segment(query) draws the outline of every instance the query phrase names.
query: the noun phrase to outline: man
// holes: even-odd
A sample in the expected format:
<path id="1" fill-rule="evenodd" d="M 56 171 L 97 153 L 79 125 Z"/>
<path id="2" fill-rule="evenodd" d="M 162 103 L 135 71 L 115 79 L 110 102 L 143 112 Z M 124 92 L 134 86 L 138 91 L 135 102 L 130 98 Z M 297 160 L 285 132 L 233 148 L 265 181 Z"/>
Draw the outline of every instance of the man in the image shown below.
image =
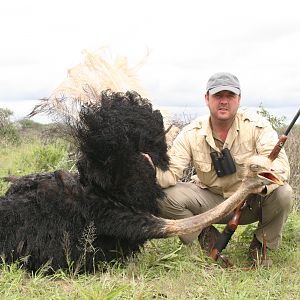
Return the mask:
<path id="1" fill-rule="evenodd" d="M 241 98 L 240 84 L 237 77 L 229 73 L 216 73 L 208 81 L 205 97 L 205 101 L 210 111 L 209 117 L 194 121 L 182 129 L 181 133 L 176 138 L 169 152 L 170 158 L 170 166 L 167 171 L 157 170 L 157 179 L 160 185 L 165 189 L 166 197 L 161 205 L 161 213 L 162 217 L 173 219 L 179 219 L 202 213 L 214 207 L 232 195 L 241 184 L 243 173 L 243 164 L 248 157 L 257 154 L 268 156 L 278 140 L 278 135 L 267 121 L 258 115 L 244 112 L 238 110 Z M 266 235 L 267 248 L 277 249 L 281 240 L 283 227 L 285 223 L 291 206 L 292 188 L 286 183 L 282 186 L 272 185 L 264 187 L 255 194 L 251 194 L 247 201 L 247 205 L 242 211 L 240 224 L 247 224 L 259 221 L 250 246 L 249 253 L 252 259 L 257 259 L 257 254 L 262 252 L 263 231 Z M 208 229 L 179 237 L 183 243 L 187 244 L 198 238 L 202 247 L 209 253 L 219 233 L 212 225 L 211 225 Z M 212 162 L 213 155 L 221 155 L 223 149 L 223 155 L 232 156 L 233 168 L 223 174 L 216 170 Z M 272 167 L 283 171 L 280 178 L 284 181 L 288 179 L 290 170 L 288 160 L 284 150 L 281 150 L 278 157 L 273 163 Z M 179 182 L 185 170 L 191 162 L 194 167 L 197 175 L 196 184 L 191 182 L 187 183 Z M 225 225 L 232 217 L 233 213 L 219 222 Z M 262 218 L 261 216 L 260 199 L 262 208 Z"/>

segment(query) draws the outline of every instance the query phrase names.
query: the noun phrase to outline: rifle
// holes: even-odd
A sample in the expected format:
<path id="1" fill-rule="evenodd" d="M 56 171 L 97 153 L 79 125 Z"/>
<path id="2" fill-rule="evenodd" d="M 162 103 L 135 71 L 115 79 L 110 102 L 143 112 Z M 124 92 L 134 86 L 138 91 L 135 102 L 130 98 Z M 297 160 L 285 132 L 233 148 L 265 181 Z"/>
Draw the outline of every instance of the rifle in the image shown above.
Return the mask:
<path id="1" fill-rule="evenodd" d="M 222 250 L 225 249 L 236 229 L 239 223 L 241 215 L 242 210 L 246 203 L 246 200 L 245 200 L 236 208 L 235 213 L 231 220 L 228 223 L 218 238 L 215 244 L 210 253 L 210 257 L 215 261 L 217 261 L 219 257 L 224 261 L 227 266 L 232 265 L 230 261 L 222 255 Z M 300 108 L 297 113 L 293 119 L 283 135 L 281 135 L 277 143 L 271 152 L 268 157 L 272 162 L 277 158 L 280 151 L 283 147 L 287 139 L 287 136 L 297 120 L 300 114 Z M 263 249 L 263 260 L 267 261 L 266 260 L 266 240 L 264 234 Z"/>

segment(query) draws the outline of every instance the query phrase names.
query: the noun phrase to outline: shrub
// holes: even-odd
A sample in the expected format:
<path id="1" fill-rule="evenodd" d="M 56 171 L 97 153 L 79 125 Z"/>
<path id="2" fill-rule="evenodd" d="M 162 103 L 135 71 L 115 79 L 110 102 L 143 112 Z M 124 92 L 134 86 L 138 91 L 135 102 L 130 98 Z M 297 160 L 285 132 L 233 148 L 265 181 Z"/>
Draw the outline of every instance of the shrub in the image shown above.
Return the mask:
<path id="1" fill-rule="evenodd" d="M 260 109 L 256 112 L 267 119 L 271 124 L 274 129 L 278 132 L 280 132 L 285 125 L 284 121 L 285 123 L 286 118 L 285 116 L 279 117 L 277 117 L 271 114 L 263 107 L 262 103 L 260 103 L 259 108 Z"/>
<path id="2" fill-rule="evenodd" d="M 11 144 L 19 144 L 21 139 L 20 140 L 20 135 L 16 128 L 11 124 L 7 125 L 7 126 L 0 128 L 0 145 L 1 147 L 10 145 Z"/>
<path id="3" fill-rule="evenodd" d="M 18 169 L 21 174 L 25 170 L 31 170 L 31 172 L 47 172 L 59 169 L 69 169 L 72 167 L 73 161 L 69 159 L 68 148 L 68 144 L 61 140 L 57 140 L 51 144 L 37 144 L 33 147 L 32 152 L 26 154 L 18 163 Z"/>
<path id="4" fill-rule="evenodd" d="M 300 164 L 299 159 L 300 137 L 300 125 L 295 125 L 289 134 L 286 142 L 284 147 L 288 156 L 290 164 L 290 168 L 291 170 L 289 183 L 292 187 L 294 192 L 294 196 L 295 204 L 296 209 L 300 209 Z"/>
<path id="5" fill-rule="evenodd" d="M 13 114 L 13 112 L 12 111 L 8 109 L 0 108 L 0 146 L 5 146 L 11 144 L 16 144 L 20 143 L 20 136 L 17 130 L 14 125 L 10 120 L 10 118 Z"/>
<path id="6" fill-rule="evenodd" d="M 27 118 L 24 118 L 22 119 L 17 122 L 23 130 L 24 129 L 39 129 L 43 128 L 43 124 L 41 124 L 32 120 Z"/>

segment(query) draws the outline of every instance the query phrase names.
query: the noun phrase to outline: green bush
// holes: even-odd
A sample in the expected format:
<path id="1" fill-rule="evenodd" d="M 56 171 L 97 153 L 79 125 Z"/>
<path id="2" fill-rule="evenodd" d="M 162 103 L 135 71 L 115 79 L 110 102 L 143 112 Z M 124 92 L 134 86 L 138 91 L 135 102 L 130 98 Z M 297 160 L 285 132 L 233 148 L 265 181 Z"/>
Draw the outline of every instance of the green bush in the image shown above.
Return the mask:
<path id="1" fill-rule="evenodd" d="M 72 161 L 68 157 L 68 145 L 62 141 L 58 140 L 53 143 L 44 145 L 40 144 L 35 145 L 31 153 L 27 153 L 19 162 L 19 168 L 17 169 L 23 170 L 30 169 L 36 172 L 47 172 L 59 169 L 69 169 L 72 165 Z"/>
<path id="2" fill-rule="evenodd" d="M 14 125 L 10 120 L 10 118 L 13 114 L 13 112 L 12 111 L 8 109 L 0 108 L 0 145 L 1 147 L 6 146 L 12 144 L 16 144 L 20 143 L 20 137 L 19 133 Z"/>
<path id="3" fill-rule="evenodd" d="M 11 145 L 16 145 L 20 144 L 21 139 L 18 131 L 14 126 L 13 124 L 9 124 L 4 127 L 1 127 L 0 130 L 0 145 L 1 147 Z"/>
<path id="4" fill-rule="evenodd" d="M 43 128 L 43 124 L 38 123 L 30 119 L 24 118 L 22 119 L 17 122 L 21 127 L 23 129 L 29 129 L 27 128 L 35 129 L 39 129 Z"/>
<path id="5" fill-rule="evenodd" d="M 29 174 L 43 172 L 49 172 L 60 169 L 69 170 L 75 170 L 75 158 L 70 158 L 69 151 L 70 145 L 63 140 L 58 140 L 54 141 L 50 144 L 44 144 L 37 140 L 33 140 L 26 142 L 22 141 L 19 146 L 13 145 L 0 148 L 0 195 L 4 194 L 9 186 L 9 184 L 3 180 L 1 180 L 1 177 L 11 176 L 23 176 Z"/>
<path id="6" fill-rule="evenodd" d="M 267 119 L 271 124 L 274 129 L 278 132 L 282 130 L 282 129 L 285 125 L 286 118 L 285 116 L 279 117 L 277 117 L 271 114 L 263 107 L 262 103 L 261 103 L 257 112 L 259 114 Z"/>

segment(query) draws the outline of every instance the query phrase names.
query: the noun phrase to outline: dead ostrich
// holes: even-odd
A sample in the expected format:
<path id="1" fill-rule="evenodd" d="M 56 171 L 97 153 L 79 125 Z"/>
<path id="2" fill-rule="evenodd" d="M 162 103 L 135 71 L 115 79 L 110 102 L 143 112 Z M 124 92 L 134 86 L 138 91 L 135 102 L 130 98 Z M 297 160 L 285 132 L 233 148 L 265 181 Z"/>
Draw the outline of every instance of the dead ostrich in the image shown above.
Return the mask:
<path id="1" fill-rule="evenodd" d="M 269 170 L 270 162 L 267 158 L 253 158 L 248 163 L 245 173 L 245 179 L 237 192 L 217 207 L 205 213 L 187 219 L 177 220 L 169 220 L 158 217 L 158 202 L 163 201 L 164 193 L 155 180 L 155 171 L 141 153 L 149 153 L 155 166 L 164 169 L 168 167 L 167 145 L 165 141 L 163 121 L 160 111 L 154 111 L 149 101 L 141 97 L 136 92 L 118 93 L 104 91 L 101 95 L 101 104 L 98 103 L 84 106 L 80 111 L 79 120 L 71 124 L 72 133 L 77 142 L 80 155 L 78 162 L 79 175 L 62 171 L 25 176 L 14 182 L 4 197 L 0 197 L 0 251 L 8 263 L 23 257 L 26 269 L 34 271 L 49 263 L 54 270 L 68 267 L 69 261 L 80 262 L 85 271 L 93 271 L 97 262 L 125 258 L 134 253 L 149 239 L 165 238 L 200 230 L 215 222 L 233 210 L 253 189 L 269 183 L 281 183 L 275 174 Z"/>

